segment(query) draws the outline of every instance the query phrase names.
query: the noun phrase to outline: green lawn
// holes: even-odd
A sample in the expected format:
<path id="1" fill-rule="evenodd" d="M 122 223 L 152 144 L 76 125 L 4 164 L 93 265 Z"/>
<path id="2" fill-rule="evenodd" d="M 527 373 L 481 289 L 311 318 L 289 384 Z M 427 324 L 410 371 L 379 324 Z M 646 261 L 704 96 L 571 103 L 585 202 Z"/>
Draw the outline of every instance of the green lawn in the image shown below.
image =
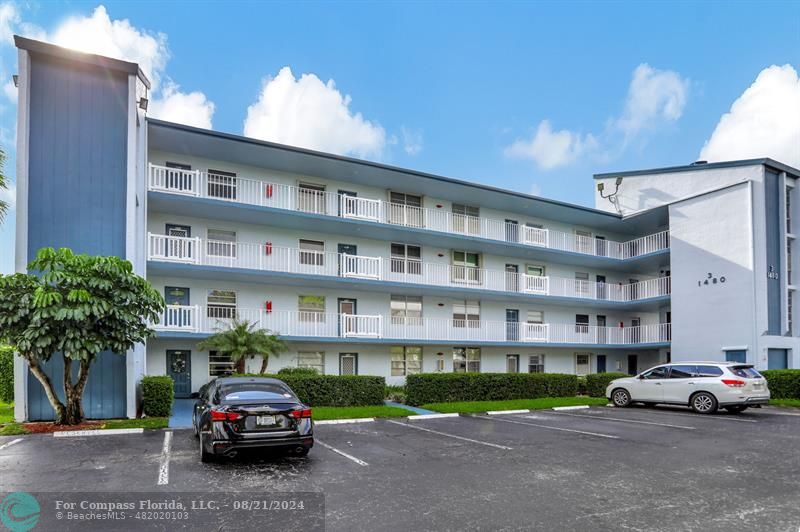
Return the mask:
<path id="1" fill-rule="evenodd" d="M 8 423 L 0 427 L 0 436 L 9 436 L 14 435 L 27 434 L 28 430 L 21 424 L 11 422 L 13 423 Z"/>
<path id="2" fill-rule="evenodd" d="M 581 397 L 564 397 L 560 398 L 521 399 L 517 400 L 461 402 L 424 404 L 422 408 L 444 413 L 482 413 L 487 411 L 525 409 L 547 409 L 559 406 L 592 405 L 604 405 L 608 403 L 607 399 L 603 398 Z"/>
<path id="3" fill-rule="evenodd" d="M 800 408 L 800 399 L 771 399 L 769 403 L 772 406 L 792 407 L 796 407 Z"/>
<path id="4" fill-rule="evenodd" d="M 147 429 L 163 429 L 168 427 L 168 417 L 146 417 L 148 418 L 134 419 L 119 419 L 106 421 L 98 428 L 102 429 L 142 428 Z"/>
<path id="5" fill-rule="evenodd" d="M 373 406 L 335 407 L 312 407 L 313 420 L 318 421 L 324 420 L 347 419 L 361 418 L 384 417 L 401 417 L 415 414 L 411 411 L 403 408 L 379 405 Z"/>
<path id="6" fill-rule="evenodd" d="M 13 422 L 14 416 L 14 407 L 13 403 L 7 403 L 0 401 L 0 425 Z"/>

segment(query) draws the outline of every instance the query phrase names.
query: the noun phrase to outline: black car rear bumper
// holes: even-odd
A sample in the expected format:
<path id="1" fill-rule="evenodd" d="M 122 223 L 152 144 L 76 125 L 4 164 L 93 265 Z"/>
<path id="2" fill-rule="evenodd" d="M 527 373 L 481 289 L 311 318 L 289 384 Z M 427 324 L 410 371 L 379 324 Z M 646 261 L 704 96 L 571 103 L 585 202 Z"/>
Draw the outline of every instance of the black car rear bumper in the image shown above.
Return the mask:
<path id="1" fill-rule="evenodd" d="M 216 440 L 211 442 L 207 451 L 217 455 L 224 455 L 229 454 L 233 451 L 249 449 L 268 448 L 295 448 L 299 446 L 312 449 L 314 442 L 312 435 L 283 438 L 263 438 L 243 440 Z"/>

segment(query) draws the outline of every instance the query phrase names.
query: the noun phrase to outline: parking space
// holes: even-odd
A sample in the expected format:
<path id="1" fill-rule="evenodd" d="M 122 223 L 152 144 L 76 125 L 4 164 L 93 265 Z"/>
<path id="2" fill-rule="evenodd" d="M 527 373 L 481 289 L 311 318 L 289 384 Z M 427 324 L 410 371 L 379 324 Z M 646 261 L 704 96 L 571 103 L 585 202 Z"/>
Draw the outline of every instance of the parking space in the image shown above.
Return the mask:
<path id="1" fill-rule="evenodd" d="M 317 444 L 306 459 L 271 454 L 249 455 L 210 465 L 200 463 L 196 439 L 190 430 L 154 431 L 136 435 L 63 438 L 36 436 L 0 440 L 1 490 L 71 490 L 99 485 L 105 490 L 148 491 L 315 491 L 325 493 L 328 530 L 470 529 L 599 530 L 639 529 L 658 530 L 722 530 L 734 526 L 741 530 L 797 530 L 800 525 L 800 452 L 800 416 L 768 408 L 737 415 L 700 416 L 682 409 L 618 409 L 602 407 L 584 410 L 415 420 L 400 419 L 316 427 Z"/>

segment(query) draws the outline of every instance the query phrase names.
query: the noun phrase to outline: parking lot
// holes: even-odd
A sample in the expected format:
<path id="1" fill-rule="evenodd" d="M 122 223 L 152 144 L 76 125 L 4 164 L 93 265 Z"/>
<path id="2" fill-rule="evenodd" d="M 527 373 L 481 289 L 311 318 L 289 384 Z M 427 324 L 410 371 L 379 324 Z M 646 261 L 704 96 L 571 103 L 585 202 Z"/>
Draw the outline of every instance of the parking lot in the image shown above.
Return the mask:
<path id="1" fill-rule="evenodd" d="M 197 442 L 191 430 L 154 431 L 136 434 L 57 438 L 42 435 L 0 438 L 1 491 L 261 491 L 265 492 L 314 491 L 325 493 L 327 530 L 462 530 L 466 529 L 601 530 L 788 530 L 796 532 L 800 526 L 800 415 L 770 407 L 737 415 L 698 416 L 684 409 L 599 407 L 586 410 L 412 420 L 378 420 L 368 423 L 320 425 L 316 428 L 317 443 L 307 458 L 248 455 L 210 465 L 200 464 Z"/>

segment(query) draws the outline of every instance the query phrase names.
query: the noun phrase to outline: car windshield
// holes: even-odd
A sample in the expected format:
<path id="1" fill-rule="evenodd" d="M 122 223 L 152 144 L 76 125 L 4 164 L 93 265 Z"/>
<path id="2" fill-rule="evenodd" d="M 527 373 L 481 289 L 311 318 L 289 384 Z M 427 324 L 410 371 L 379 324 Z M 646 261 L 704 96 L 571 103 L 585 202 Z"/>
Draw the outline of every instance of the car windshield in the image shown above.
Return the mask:
<path id="1" fill-rule="evenodd" d="M 280 399 L 282 400 L 294 398 L 288 389 L 278 384 L 268 383 L 243 383 L 239 384 L 233 384 L 222 387 L 219 392 L 220 399 L 226 401 L 255 400 L 273 400 Z"/>
<path id="2" fill-rule="evenodd" d="M 742 378 L 762 378 L 762 375 L 752 366 L 730 366 L 729 370 L 735 375 Z"/>

